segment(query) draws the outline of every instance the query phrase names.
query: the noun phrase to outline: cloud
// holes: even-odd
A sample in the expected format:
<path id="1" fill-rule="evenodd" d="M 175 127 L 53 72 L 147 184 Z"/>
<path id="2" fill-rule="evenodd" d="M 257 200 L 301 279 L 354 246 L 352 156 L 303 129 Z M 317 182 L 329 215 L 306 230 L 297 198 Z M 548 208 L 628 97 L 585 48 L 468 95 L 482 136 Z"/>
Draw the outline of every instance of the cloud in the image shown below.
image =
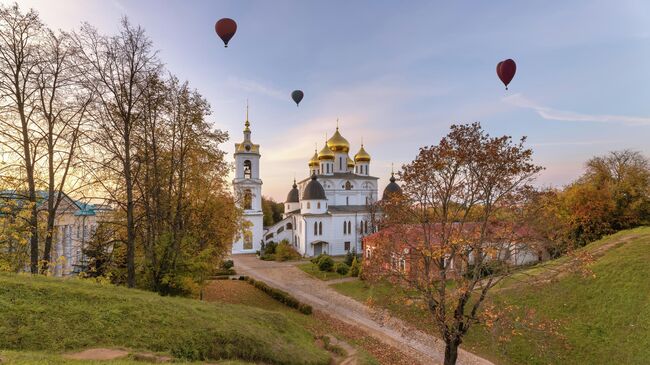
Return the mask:
<path id="1" fill-rule="evenodd" d="M 255 93 L 267 96 L 281 100 L 284 100 L 288 98 L 288 94 L 282 91 L 271 86 L 268 86 L 256 81 L 234 77 L 228 77 L 227 82 L 228 86 L 250 93 Z"/>
<path id="2" fill-rule="evenodd" d="M 650 117 L 624 116 L 620 115 L 598 114 L 594 115 L 554 109 L 542 106 L 531 100 L 519 93 L 503 98 L 505 102 L 521 108 L 532 109 L 543 118 L 547 120 L 578 122 L 586 122 L 609 123 L 621 124 L 633 126 L 650 125 Z"/>

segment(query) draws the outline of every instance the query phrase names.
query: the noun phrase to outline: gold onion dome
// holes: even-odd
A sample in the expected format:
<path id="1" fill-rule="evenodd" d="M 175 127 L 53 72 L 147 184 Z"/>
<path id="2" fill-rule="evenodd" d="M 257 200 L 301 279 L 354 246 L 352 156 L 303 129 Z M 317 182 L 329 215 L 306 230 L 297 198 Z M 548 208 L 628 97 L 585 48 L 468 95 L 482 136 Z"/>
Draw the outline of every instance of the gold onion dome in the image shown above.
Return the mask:
<path id="1" fill-rule="evenodd" d="M 329 148 L 327 142 L 325 145 L 318 154 L 318 159 L 321 160 L 334 160 L 335 158 L 333 151 Z"/>
<path id="2" fill-rule="evenodd" d="M 315 151 L 313 156 L 312 157 L 309 161 L 309 163 L 308 163 L 310 167 L 318 166 L 319 164 L 319 156 L 317 152 Z"/>
<path id="3" fill-rule="evenodd" d="M 354 160 L 357 162 L 370 162 L 371 158 L 371 157 L 365 149 L 364 150 L 363 144 L 362 144 L 360 149 L 354 157 Z"/>
<path id="4" fill-rule="evenodd" d="M 327 145 L 331 151 L 338 152 L 349 152 L 350 146 L 349 142 L 339 133 L 339 129 L 337 126 L 336 131 L 332 137 L 327 141 Z"/>
<path id="5" fill-rule="evenodd" d="M 348 156 L 347 159 L 347 167 L 349 168 L 353 168 L 355 165 L 354 161 Z"/>

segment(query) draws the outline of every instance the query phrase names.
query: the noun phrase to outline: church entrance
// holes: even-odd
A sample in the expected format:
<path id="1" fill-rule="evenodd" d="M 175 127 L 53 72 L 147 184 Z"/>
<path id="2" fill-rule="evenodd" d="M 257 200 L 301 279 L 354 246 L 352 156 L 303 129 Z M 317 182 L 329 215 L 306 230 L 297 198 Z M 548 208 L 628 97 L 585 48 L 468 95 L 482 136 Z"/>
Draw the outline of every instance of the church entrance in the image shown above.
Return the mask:
<path id="1" fill-rule="evenodd" d="M 321 241 L 316 241 L 312 243 L 314 251 L 314 256 L 317 256 L 324 253 L 327 254 L 327 242 Z"/>

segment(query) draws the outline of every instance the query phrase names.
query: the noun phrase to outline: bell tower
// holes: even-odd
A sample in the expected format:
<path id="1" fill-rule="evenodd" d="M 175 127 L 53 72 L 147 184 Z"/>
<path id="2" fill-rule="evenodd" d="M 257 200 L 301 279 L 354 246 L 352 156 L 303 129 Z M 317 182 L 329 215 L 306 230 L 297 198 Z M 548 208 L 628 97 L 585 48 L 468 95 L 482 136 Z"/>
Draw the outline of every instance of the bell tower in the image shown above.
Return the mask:
<path id="1" fill-rule="evenodd" d="M 261 197 L 262 180 L 260 178 L 260 159 L 259 144 L 254 144 L 251 140 L 251 134 L 250 123 L 248 119 L 248 106 L 247 104 L 245 127 L 243 132 L 244 138 L 243 142 L 235 144 L 235 176 L 232 182 L 235 196 L 237 203 L 243 211 L 243 224 L 237 238 L 233 244 L 232 249 L 232 254 L 245 253 L 254 253 L 261 248 L 261 243 L 263 239 L 263 215 Z"/>

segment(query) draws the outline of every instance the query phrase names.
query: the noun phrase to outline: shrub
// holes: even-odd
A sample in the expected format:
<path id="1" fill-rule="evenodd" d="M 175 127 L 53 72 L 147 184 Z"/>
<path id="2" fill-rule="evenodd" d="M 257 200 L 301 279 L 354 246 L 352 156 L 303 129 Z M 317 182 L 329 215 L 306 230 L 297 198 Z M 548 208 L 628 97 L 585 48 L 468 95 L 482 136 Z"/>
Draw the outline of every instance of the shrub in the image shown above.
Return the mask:
<path id="1" fill-rule="evenodd" d="M 265 254 L 260 256 L 260 259 L 266 261 L 275 261 L 275 254 Z"/>
<path id="2" fill-rule="evenodd" d="M 271 241 L 263 245 L 261 252 L 262 257 L 263 256 L 266 255 L 275 254 L 277 246 L 277 243 Z"/>
<path id="3" fill-rule="evenodd" d="M 312 257 L 310 261 L 314 264 L 318 265 L 318 264 L 320 260 L 323 256 L 327 256 L 324 254 L 319 254 L 318 256 Z"/>
<path id="4" fill-rule="evenodd" d="M 288 241 L 284 240 L 276 247 L 275 259 L 278 261 L 284 261 L 297 259 L 301 257 L 299 253 L 290 245 Z"/>
<path id="5" fill-rule="evenodd" d="M 346 265 L 351 266 L 353 261 L 356 256 L 352 251 L 348 251 L 346 255 L 345 256 L 344 261 L 343 261 Z"/>
<path id="6" fill-rule="evenodd" d="M 347 275 L 349 271 L 350 267 L 344 262 L 339 262 L 334 265 L 334 271 L 341 275 Z"/>
<path id="7" fill-rule="evenodd" d="M 350 276 L 354 277 L 358 277 L 360 273 L 361 269 L 361 266 L 359 262 L 355 256 L 350 267 Z"/>
<path id="8" fill-rule="evenodd" d="M 308 315 L 312 313 L 312 308 L 310 305 L 304 304 L 300 302 L 295 298 L 289 294 L 281 290 L 272 287 L 261 281 L 258 281 L 252 278 L 247 278 L 246 280 L 255 287 L 260 290 L 264 292 L 270 296 L 274 299 L 290 307 L 298 310 L 302 313 Z"/>
<path id="9" fill-rule="evenodd" d="M 318 265 L 320 271 L 332 271 L 333 269 L 334 263 L 333 259 L 330 256 L 324 255 L 319 259 L 317 266 Z"/>
<path id="10" fill-rule="evenodd" d="M 231 259 L 222 261 L 221 266 L 221 268 L 226 270 L 230 269 L 234 267 L 234 263 L 233 260 L 229 260 Z"/>

